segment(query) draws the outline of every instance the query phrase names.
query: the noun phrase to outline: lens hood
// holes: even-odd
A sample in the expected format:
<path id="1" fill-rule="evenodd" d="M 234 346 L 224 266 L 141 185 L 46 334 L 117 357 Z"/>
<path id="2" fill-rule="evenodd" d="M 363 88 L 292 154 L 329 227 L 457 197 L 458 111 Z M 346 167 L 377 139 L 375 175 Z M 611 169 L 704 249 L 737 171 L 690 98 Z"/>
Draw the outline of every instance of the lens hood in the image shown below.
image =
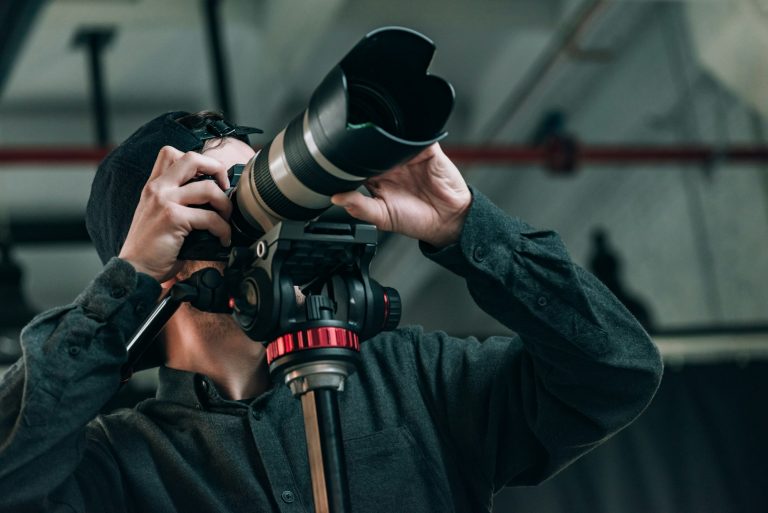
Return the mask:
<path id="1" fill-rule="evenodd" d="M 304 124 L 317 149 L 327 161 L 349 174 L 360 177 L 374 176 L 409 159 L 423 149 L 447 135 L 444 126 L 452 110 L 454 99 L 454 90 L 448 82 L 427 72 L 435 50 L 434 42 L 412 29 L 397 27 L 384 27 L 369 33 L 331 70 L 315 91 L 309 103 Z"/>

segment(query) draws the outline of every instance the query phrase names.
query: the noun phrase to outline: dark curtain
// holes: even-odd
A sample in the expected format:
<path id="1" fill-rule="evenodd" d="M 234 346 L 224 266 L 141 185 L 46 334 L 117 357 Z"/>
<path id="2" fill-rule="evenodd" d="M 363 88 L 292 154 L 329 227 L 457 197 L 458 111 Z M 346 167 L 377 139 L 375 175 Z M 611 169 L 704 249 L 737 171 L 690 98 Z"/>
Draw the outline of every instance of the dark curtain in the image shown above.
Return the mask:
<path id="1" fill-rule="evenodd" d="M 494 504 L 494 513 L 768 513 L 768 362 L 753 362 L 745 365 L 729 364 L 690 365 L 679 368 L 667 368 L 659 393 L 645 413 L 633 424 L 559 474 L 537 487 L 508 488 L 497 495 Z"/>

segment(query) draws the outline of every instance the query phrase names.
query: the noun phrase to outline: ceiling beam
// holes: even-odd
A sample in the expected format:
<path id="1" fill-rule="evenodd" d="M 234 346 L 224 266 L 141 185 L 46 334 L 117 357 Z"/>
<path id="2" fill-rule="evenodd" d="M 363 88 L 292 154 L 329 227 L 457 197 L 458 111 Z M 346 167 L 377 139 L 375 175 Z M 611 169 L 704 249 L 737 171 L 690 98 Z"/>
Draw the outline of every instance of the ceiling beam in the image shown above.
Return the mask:
<path id="1" fill-rule="evenodd" d="M 7 0 L 0 3 L 0 98 L 24 42 L 40 9 L 46 0 Z"/>

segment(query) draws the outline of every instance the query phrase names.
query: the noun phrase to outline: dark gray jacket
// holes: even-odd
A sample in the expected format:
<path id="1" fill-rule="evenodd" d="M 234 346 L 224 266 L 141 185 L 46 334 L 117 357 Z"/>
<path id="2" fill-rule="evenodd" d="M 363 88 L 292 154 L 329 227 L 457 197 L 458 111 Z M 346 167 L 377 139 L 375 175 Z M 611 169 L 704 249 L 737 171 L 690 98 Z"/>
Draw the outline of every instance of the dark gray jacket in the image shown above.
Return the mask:
<path id="1" fill-rule="evenodd" d="M 536 230 L 506 215 L 476 191 L 459 244 L 426 255 L 465 278 L 471 295 L 481 307 L 520 335 L 484 340 L 453 338 L 443 333 L 425 333 L 417 326 L 383 334 L 362 344 L 363 366 L 348 382 L 340 401 L 353 512 L 473 512 L 490 510 L 493 493 L 504 486 L 537 483 L 556 472 L 631 422 L 648 404 L 659 384 L 662 367 L 658 352 L 641 327 L 602 284 L 572 263 L 555 233 Z M 224 400 L 205 376 L 163 368 L 157 397 L 115 414 L 97 417 L 97 412 L 117 390 L 125 342 L 151 308 L 159 292 L 158 283 L 115 258 L 73 304 L 41 314 L 22 332 L 23 356 L 0 380 L 0 512 L 46 511 L 227 512 L 258 511 L 304 512 L 313 510 L 300 403 L 280 384 L 250 403 Z"/>

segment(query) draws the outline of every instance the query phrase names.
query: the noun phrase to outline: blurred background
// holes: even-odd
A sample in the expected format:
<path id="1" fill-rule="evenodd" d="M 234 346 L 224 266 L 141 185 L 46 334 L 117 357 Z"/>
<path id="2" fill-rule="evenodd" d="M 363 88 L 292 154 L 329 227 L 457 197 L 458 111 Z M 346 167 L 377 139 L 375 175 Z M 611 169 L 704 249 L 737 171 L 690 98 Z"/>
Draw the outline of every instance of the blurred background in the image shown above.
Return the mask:
<path id="1" fill-rule="evenodd" d="M 768 0 L 619 1 L 599 0 L 492 0 L 456 1 L 354 0 L 5 0 L 0 6 L 0 371 L 19 357 L 18 332 L 34 313 L 70 302 L 102 268 L 84 230 L 83 215 L 95 167 L 107 149 L 161 111 L 220 109 L 239 122 L 266 130 L 251 141 L 263 146 L 301 110 L 322 78 L 366 32 L 384 25 L 404 25 L 430 36 L 438 48 L 430 71 L 454 83 L 457 101 L 443 146 L 471 183 L 509 213 L 561 234 L 577 263 L 592 270 L 641 319 L 662 350 L 667 370 L 658 398 L 639 421 L 541 487 L 502 490 L 495 499 L 495 512 L 768 512 L 768 363 Z M 383 241 L 373 267 L 376 279 L 401 291 L 405 321 L 459 335 L 485 336 L 510 332 L 474 306 L 462 280 L 422 257 L 414 241 L 392 236 Z M 154 377 L 151 371 L 134 380 L 110 408 L 153 393 Z"/>

